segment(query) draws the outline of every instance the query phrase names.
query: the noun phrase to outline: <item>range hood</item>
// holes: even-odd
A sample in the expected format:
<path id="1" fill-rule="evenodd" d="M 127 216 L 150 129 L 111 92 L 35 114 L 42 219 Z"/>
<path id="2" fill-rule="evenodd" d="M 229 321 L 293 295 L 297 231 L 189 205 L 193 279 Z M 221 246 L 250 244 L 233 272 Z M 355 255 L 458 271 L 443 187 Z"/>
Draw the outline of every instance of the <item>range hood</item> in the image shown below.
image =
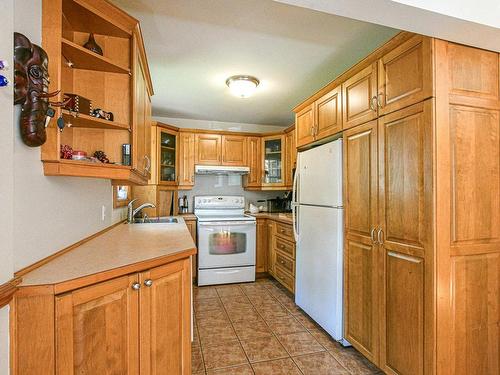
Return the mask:
<path id="1" fill-rule="evenodd" d="M 195 173 L 202 175 L 242 175 L 250 173 L 250 168 L 246 166 L 221 166 L 199 165 L 195 165 Z"/>

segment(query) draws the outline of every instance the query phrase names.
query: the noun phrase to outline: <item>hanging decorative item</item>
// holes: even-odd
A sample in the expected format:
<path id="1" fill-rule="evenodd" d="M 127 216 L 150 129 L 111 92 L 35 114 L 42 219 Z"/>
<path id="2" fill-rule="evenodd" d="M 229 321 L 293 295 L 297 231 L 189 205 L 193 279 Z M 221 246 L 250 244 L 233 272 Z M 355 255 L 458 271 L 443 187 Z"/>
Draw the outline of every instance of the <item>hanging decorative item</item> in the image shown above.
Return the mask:
<path id="1" fill-rule="evenodd" d="M 94 38 L 94 34 L 92 33 L 90 33 L 88 41 L 85 43 L 83 47 L 93 52 L 102 56 L 103 54 L 102 48 L 98 45 Z"/>
<path id="2" fill-rule="evenodd" d="M 14 105 L 18 104 L 22 105 L 20 118 L 20 125 L 21 137 L 24 143 L 31 147 L 41 146 L 46 140 L 46 133 L 45 129 L 55 112 L 49 105 L 56 107 L 60 107 L 65 104 L 61 102 L 50 103 L 48 99 L 59 94 L 59 90 L 48 94 L 49 77 L 48 70 L 48 57 L 45 51 L 37 45 L 31 43 L 27 37 L 19 33 L 14 33 Z"/>

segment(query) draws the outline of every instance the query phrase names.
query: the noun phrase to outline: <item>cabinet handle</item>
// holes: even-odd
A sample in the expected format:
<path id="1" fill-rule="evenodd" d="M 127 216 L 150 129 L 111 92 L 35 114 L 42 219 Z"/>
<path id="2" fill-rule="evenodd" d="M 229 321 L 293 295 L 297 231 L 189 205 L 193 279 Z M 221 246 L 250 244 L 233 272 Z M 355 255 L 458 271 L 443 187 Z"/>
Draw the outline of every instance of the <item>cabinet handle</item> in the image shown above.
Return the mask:
<path id="1" fill-rule="evenodd" d="M 383 94 L 384 93 L 379 93 L 377 96 L 377 104 L 379 108 L 382 108 L 382 103 L 381 98 Z"/>
<path id="2" fill-rule="evenodd" d="M 376 104 L 377 100 L 377 96 L 376 95 L 372 97 L 370 101 L 370 109 L 374 111 L 378 110 L 377 109 Z"/>
<path id="3" fill-rule="evenodd" d="M 377 242 L 375 238 L 375 233 L 376 229 L 374 228 L 372 228 L 371 232 L 370 230 L 370 235 L 371 239 L 374 244 L 377 244 Z"/>
<path id="4" fill-rule="evenodd" d="M 131 287 L 133 288 L 131 289 L 138 290 L 141 288 L 141 284 L 137 282 L 134 282 Z"/>
<path id="5" fill-rule="evenodd" d="M 153 283 L 153 280 L 149 279 L 147 279 L 144 281 L 144 285 L 147 287 L 151 287 Z"/>
<path id="6" fill-rule="evenodd" d="M 384 244 L 383 237 L 383 230 L 381 229 L 379 229 L 377 235 L 378 242 L 381 246 L 382 245 Z"/>

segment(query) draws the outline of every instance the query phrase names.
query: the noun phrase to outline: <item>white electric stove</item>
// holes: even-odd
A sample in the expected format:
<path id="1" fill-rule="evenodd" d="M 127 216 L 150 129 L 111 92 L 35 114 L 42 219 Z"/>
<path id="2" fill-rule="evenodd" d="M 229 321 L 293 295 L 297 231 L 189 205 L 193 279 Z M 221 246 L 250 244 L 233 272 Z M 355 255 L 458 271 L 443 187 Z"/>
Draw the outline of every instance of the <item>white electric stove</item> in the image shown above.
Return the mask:
<path id="1" fill-rule="evenodd" d="M 256 245 L 256 219 L 251 216 L 244 214 L 245 200 L 243 196 L 195 196 L 194 212 L 198 220 L 198 286 L 255 281 Z"/>

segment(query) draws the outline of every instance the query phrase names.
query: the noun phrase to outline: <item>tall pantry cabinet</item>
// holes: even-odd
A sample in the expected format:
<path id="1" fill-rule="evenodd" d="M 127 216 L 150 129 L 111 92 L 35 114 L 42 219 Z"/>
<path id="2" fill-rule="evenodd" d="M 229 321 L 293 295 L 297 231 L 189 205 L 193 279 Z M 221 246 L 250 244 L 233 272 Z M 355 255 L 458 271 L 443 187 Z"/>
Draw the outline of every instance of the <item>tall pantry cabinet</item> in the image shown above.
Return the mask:
<path id="1" fill-rule="evenodd" d="M 312 102 L 325 95 L 327 89 L 342 86 L 343 113 L 345 226 L 344 265 L 345 338 L 387 374 L 437 374 L 441 375 L 498 374 L 500 370 L 500 100 L 499 54 L 408 33 L 401 33 L 321 91 L 295 109 L 298 117 Z"/>

